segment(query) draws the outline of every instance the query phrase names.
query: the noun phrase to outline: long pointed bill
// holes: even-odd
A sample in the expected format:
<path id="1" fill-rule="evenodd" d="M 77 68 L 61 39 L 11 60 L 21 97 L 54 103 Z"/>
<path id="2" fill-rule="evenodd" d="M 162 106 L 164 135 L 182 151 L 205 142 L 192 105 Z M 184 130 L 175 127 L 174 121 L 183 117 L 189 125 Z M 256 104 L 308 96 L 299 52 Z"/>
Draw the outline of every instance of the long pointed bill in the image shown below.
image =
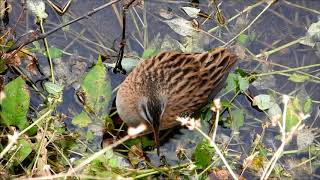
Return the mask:
<path id="1" fill-rule="evenodd" d="M 153 131 L 154 135 L 154 138 L 156 145 L 158 157 L 160 154 L 160 147 L 159 132 L 159 125 L 156 123 L 155 122 L 152 126 Z"/>

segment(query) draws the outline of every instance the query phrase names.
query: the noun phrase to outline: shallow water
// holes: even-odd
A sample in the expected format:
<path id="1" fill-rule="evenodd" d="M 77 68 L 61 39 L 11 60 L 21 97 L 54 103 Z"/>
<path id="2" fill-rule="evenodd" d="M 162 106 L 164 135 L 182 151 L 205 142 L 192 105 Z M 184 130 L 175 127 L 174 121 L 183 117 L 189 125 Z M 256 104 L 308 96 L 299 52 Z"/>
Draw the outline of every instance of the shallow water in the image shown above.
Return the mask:
<path id="1" fill-rule="evenodd" d="M 120 12 L 120 3 L 101 11 L 86 19 L 73 24 L 49 36 L 48 40 L 50 45 L 63 50 L 63 56 L 55 62 L 56 74 L 59 83 L 65 84 L 64 100 L 57 110 L 67 116 L 64 120 L 71 130 L 75 130 L 70 121 L 74 115 L 82 111 L 82 107 L 76 99 L 75 93 L 82 75 L 94 65 L 99 54 L 111 57 L 104 62 L 111 63 L 115 61 L 121 35 L 121 24 L 116 15 Z M 297 1 L 279 1 L 264 13 L 245 33 L 253 38 L 246 44 L 246 48 L 255 55 L 269 51 L 305 36 L 306 31 L 311 24 L 318 21 L 319 11 L 313 12 L 309 9 L 320 10 L 320 3 L 316 0 Z M 164 18 L 159 15 L 161 10 L 169 11 L 175 17 L 182 17 L 188 20 L 192 19 L 181 10 L 181 6 L 191 6 L 189 1 L 145 1 L 143 7 L 136 6 L 131 8 L 128 13 L 126 30 L 127 40 L 125 55 L 141 56 L 144 48 L 157 47 L 166 38 L 179 41 L 183 44 L 188 44 L 189 39 L 178 34 L 167 25 Z M 282 70 L 286 67 L 300 67 L 320 63 L 319 50 L 298 43 L 271 54 L 268 58 L 260 58 L 268 62 L 262 63 L 251 58 L 241 59 L 237 66 L 249 72 L 254 71 L 260 73 Z M 303 83 L 296 83 L 289 81 L 287 76 L 275 74 L 266 76 L 255 85 L 251 87 L 254 94 L 269 93 L 271 89 L 275 94 L 287 94 L 304 98 L 308 96 L 314 101 L 311 116 L 305 123 L 314 127 L 319 127 L 319 117 L 320 89 L 319 82 L 307 81 Z M 239 138 L 233 140 L 228 148 L 239 151 L 242 158 L 247 157 L 253 138 L 262 131 L 261 122 L 269 121 L 264 113 L 256 111 L 244 96 L 240 95 L 233 103 L 245 111 L 245 125 L 240 130 Z M 262 4 L 243 14 L 227 25 L 228 29 L 218 26 L 214 18 L 199 27 L 207 32 L 227 42 L 249 24 L 262 11 L 266 4 Z M 47 4 L 46 11 L 49 15 L 45 23 L 45 30 L 48 31 L 64 22 L 71 20 L 86 13 L 96 7 L 102 5 L 106 1 L 82 1 L 76 0 L 71 5 L 67 13 L 63 16 L 57 15 Z M 192 135 L 184 128 L 181 134 L 176 134 L 166 138 L 161 149 L 166 153 L 169 164 L 173 164 L 179 161 L 175 156 L 175 150 L 178 145 L 189 149 L 195 146 L 199 139 L 198 135 Z M 220 9 L 227 20 L 237 14 L 248 6 L 256 4 L 261 1 L 230 1 L 223 1 Z M 192 50 L 208 50 L 214 47 L 224 45 L 210 36 L 202 34 L 189 44 Z M 18 36 L 30 30 L 36 29 L 33 16 L 26 12 L 26 18 L 18 22 L 17 31 Z M 46 76 L 35 75 L 25 72 L 34 82 L 43 80 L 48 74 L 48 63 L 45 56 L 37 54 L 40 68 Z M 280 143 L 273 140 L 279 130 L 271 128 L 266 131 L 264 142 L 268 148 L 275 149 Z M 16 24 L 15 20 L 21 14 L 21 5 L 16 2 L 11 2 L 14 10 L 10 15 L 10 25 Z M 208 1 L 202 1 L 196 6 L 209 15 L 214 7 L 208 5 Z M 37 109 L 43 101 L 36 94 L 32 93 L 31 105 Z M 302 70 L 319 78 L 319 66 Z M 218 134 L 230 137 L 232 134 L 230 130 L 219 127 Z M 114 89 L 123 78 L 117 75 L 112 77 Z M 157 159 L 150 155 L 153 164 L 158 164 Z M 229 94 L 222 98 L 229 99 L 233 96 Z M 218 27 L 217 31 L 211 32 L 213 27 Z M 198 18 L 200 24 L 206 19 Z M 38 88 L 42 88 L 41 83 L 37 83 Z M 279 104 L 281 96 L 277 95 Z M 8 72 L 7 76 L 13 75 Z"/>

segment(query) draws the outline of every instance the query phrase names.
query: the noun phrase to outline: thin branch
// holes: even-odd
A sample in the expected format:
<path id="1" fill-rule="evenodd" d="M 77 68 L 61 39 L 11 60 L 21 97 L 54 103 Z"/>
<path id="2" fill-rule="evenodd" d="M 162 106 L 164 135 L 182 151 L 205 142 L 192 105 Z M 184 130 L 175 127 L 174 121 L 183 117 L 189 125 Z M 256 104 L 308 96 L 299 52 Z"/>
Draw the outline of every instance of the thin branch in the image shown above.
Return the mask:
<path id="1" fill-rule="evenodd" d="M 83 19 L 89 18 L 89 17 L 107 7 L 111 5 L 120 1 L 121 0 L 114 0 L 110 2 L 103 5 L 99 7 L 94 9 L 86 14 L 68 22 L 57 27 L 47 32 L 48 33 L 41 34 L 37 31 L 34 31 L 26 34 L 17 40 L 15 44 L 9 48 L 6 52 L 7 53 L 11 52 L 15 50 L 20 49 L 25 46 L 32 42 L 37 41 L 46 37 L 63 28 L 67 26 Z"/>
<path id="2" fill-rule="evenodd" d="M 226 43 L 223 47 L 225 47 L 232 43 L 233 41 L 246 31 L 260 18 L 260 16 L 270 8 L 272 4 L 273 4 L 278 0 L 271 0 L 273 1 L 267 3 L 269 4 L 259 13 L 257 17 L 255 17 L 249 25 L 240 32 L 234 37 Z"/>

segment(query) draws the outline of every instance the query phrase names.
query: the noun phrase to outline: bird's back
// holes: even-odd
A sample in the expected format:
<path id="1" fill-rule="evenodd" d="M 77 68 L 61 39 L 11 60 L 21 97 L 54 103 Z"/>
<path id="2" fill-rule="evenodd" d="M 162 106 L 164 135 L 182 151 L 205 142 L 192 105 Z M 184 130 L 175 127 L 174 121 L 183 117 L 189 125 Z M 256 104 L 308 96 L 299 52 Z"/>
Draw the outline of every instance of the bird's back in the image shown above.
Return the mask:
<path id="1" fill-rule="evenodd" d="M 177 125 L 179 123 L 175 120 L 177 116 L 190 114 L 204 105 L 217 94 L 222 87 L 226 75 L 229 71 L 236 61 L 236 56 L 231 53 L 227 50 L 223 48 L 216 48 L 212 52 L 204 53 L 191 53 L 163 52 L 156 56 L 144 61 L 138 65 L 128 77 L 127 81 L 135 84 L 135 89 L 131 90 L 138 96 L 147 96 L 160 97 L 166 100 L 166 106 L 160 124 L 160 128 L 163 129 Z"/>

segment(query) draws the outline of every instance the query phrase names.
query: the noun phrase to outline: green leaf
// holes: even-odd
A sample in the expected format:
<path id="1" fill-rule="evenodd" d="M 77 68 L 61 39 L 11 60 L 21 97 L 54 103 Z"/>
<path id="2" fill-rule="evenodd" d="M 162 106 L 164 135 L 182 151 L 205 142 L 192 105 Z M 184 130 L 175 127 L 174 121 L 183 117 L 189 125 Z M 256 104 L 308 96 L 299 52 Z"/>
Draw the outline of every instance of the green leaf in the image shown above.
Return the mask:
<path id="1" fill-rule="evenodd" d="M 249 80 L 248 82 L 247 78 L 244 78 L 240 76 L 238 76 L 238 80 L 240 91 L 242 92 L 246 91 L 249 87 Z"/>
<path id="2" fill-rule="evenodd" d="M 9 40 L 5 43 L 5 47 L 1 46 L 3 47 L 0 47 L 0 50 L 5 50 L 2 52 L 5 52 L 11 48 L 9 47 L 12 47 L 15 43 L 16 45 L 16 41 L 12 39 L 10 40 Z"/>
<path id="3" fill-rule="evenodd" d="M 48 52 L 49 52 L 52 59 L 59 58 L 62 56 L 62 51 L 59 49 L 55 47 L 50 47 L 48 50 Z M 47 56 L 47 53 L 45 52 L 44 51 L 44 55 Z"/>
<path id="4" fill-rule="evenodd" d="M 250 37 L 248 35 L 244 34 L 240 34 L 236 40 L 236 42 L 245 47 L 246 46 L 247 46 L 250 40 Z"/>
<path id="5" fill-rule="evenodd" d="M 202 169 L 207 167 L 207 166 L 211 164 L 212 158 L 214 154 L 214 149 L 209 145 L 208 141 L 202 141 L 197 145 L 195 150 L 193 154 L 194 160 L 196 165 L 198 169 Z"/>
<path id="6" fill-rule="evenodd" d="M 80 84 L 80 93 L 83 98 L 83 102 L 84 110 L 72 120 L 73 124 L 77 125 L 77 130 L 81 132 L 81 138 L 86 139 L 91 146 L 98 148 L 99 144 L 96 142 L 101 140 L 101 134 L 106 121 L 109 129 L 113 124 L 108 117 L 112 101 L 111 100 L 112 89 L 111 88 L 111 82 L 110 78 L 107 73 L 100 57 L 99 57 L 96 65 L 92 67 L 88 73 L 84 76 Z M 85 133 L 90 130 L 93 133 Z M 89 140 L 93 137 L 92 141 Z"/>
<path id="7" fill-rule="evenodd" d="M 257 172 L 260 170 L 262 170 L 265 163 L 266 163 L 265 161 L 267 160 L 264 156 L 258 155 L 256 156 L 252 159 L 252 161 L 250 165 L 250 170 Z"/>
<path id="8" fill-rule="evenodd" d="M 29 107 L 30 96 L 24 80 L 20 77 L 19 77 L 7 84 L 4 89 L 4 93 L 6 97 L 0 102 L 2 109 L 0 112 L 1 121 L 0 122 L 1 123 L 8 126 L 12 126 L 10 125 L 16 126 L 21 130 L 22 130 L 28 126 L 27 115 L 27 114 Z"/>
<path id="9" fill-rule="evenodd" d="M 312 100 L 313 99 L 309 98 L 305 101 L 303 111 L 305 113 L 310 113 L 312 109 Z"/>
<path id="10" fill-rule="evenodd" d="M 85 170 L 83 170 L 85 174 L 99 177 L 103 178 L 112 179 L 112 177 L 116 177 L 118 175 L 112 171 L 115 171 L 113 170 L 114 168 L 118 169 L 117 172 L 123 168 L 120 163 L 123 159 L 119 156 L 118 156 L 114 153 L 113 153 L 112 149 L 101 155 L 97 158 L 96 158 L 83 169 Z"/>
<path id="11" fill-rule="evenodd" d="M 88 116 L 86 112 L 82 111 L 81 113 L 76 116 L 72 119 L 72 124 L 77 126 L 81 128 L 87 127 L 92 121 L 90 117 Z"/>
<path id="12" fill-rule="evenodd" d="M 101 55 L 99 55 L 98 58 L 96 65 L 100 65 L 99 66 L 103 64 Z"/>
<path id="13" fill-rule="evenodd" d="M 153 138 L 152 140 L 145 136 L 141 137 L 139 137 L 132 139 L 126 141 L 125 144 L 130 147 L 134 145 L 136 145 L 142 142 L 142 148 L 145 148 L 154 146 L 155 144 Z"/>
<path id="14" fill-rule="evenodd" d="M 86 133 L 86 138 L 88 141 L 92 141 L 94 137 L 94 132 L 93 132 L 90 130 L 89 129 Z"/>
<path id="15" fill-rule="evenodd" d="M 275 103 L 275 100 L 269 95 L 264 94 L 260 94 L 260 95 L 254 97 L 253 101 L 253 105 L 256 106 L 258 106 L 259 109 L 264 110 L 271 108 Z"/>
<path id="16" fill-rule="evenodd" d="M 252 31 L 252 32 L 247 33 L 249 34 L 240 34 L 236 40 L 237 43 L 244 47 L 248 47 L 246 46 L 250 45 L 251 42 L 255 40 L 257 35 L 256 34 L 256 33 Z"/>
<path id="17" fill-rule="evenodd" d="M 289 104 L 287 108 L 286 121 L 286 129 L 285 127 L 286 132 L 289 132 L 291 129 L 292 128 L 299 122 L 299 118 L 300 118 L 296 112 L 295 110 L 296 110 L 292 104 Z"/>
<path id="18" fill-rule="evenodd" d="M 302 111 L 302 108 L 300 100 L 299 101 L 298 97 L 295 97 L 295 98 L 292 103 L 293 107 L 297 110 Z"/>
<path id="19" fill-rule="evenodd" d="M 5 65 L 5 60 L 1 58 L 0 59 L 0 73 L 3 73 L 7 68 L 6 63 Z"/>
<path id="20" fill-rule="evenodd" d="M 203 121 L 207 121 L 208 122 L 212 120 L 212 111 L 208 108 L 202 111 L 200 117 L 202 122 Z"/>
<path id="21" fill-rule="evenodd" d="M 222 117 L 221 119 L 222 125 L 224 128 L 231 128 L 232 120 L 230 116 L 226 117 Z"/>
<path id="22" fill-rule="evenodd" d="M 32 151 L 32 145 L 31 143 L 24 139 L 19 139 L 21 140 L 18 140 L 17 146 L 19 150 L 17 152 L 14 157 L 15 162 L 13 163 L 16 165 L 21 164 L 22 161 L 29 156 L 29 155 Z"/>
<path id="23" fill-rule="evenodd" d="M 247 79 L 248 74 L 241 69 L 237 69 L 236 72 L 237 73 L 229 73 L 229 74 L 226 80 L 227 85 L 226 87 L 226 91 L 232 91 L 236 92 L 240 90 L 242 92 L 246 91 L 249 87 L 249 83 L 250 84 L 248 77 Z"/>
<path id="24" fill-rule="evenodd" d="M 34 48 L 30 49 L 34 52 L 42 53 L 43 51 L 40 46 L 40 43 L 38 41 L 35 41 L 31 43 L 34 45 Z"/>
<path id="25" fill-rule="evenodd" d="M 107 162 L 108 167 L 112 167 L 116 168 L 117 166 L 119 169 L 120 165 L 120 159 L 119 157 L 121 156 L 118 156 L 114 153 L 112 149 L 111 149 L 105 153 L 105 157 Z"/>
<path id="26" fill-rule="evenodd" d="M 143 53 L 142 58 L 146 59 L 153 56 L 157 54 L 157 49 L 153 48 L 148 48 L 146 49 L 145 49 Z"/>
<path id="27" fill-rule="evenodd" d="M 105 69 L 102 63 L 99 63 L 93 67 L 85 76 L 81 83 L 81 87 L 83 91 L 85 94 L 86 99 L 85 101 L 85 105 L 89 107 L 89 109 L 93 110 L 94 114 L 95 114 L 101 117 L 105 116 L 109 114 L 109 103 L 111 99 L 112 90 L 111 87 L 111 81 L 105 70 Z"/>
<path id="28" fill-rule="evenodd" d="M 231 108 L 232 106 L 231 102 L 227 101 L 229 100 L 222 99 L 221 102 L 222 107 L 227 108 Z"/>
<path id="29" fill-rule="evenodd" d="M 138 65 L 140 61 L 139 59 L 135 58 L 123 58 L 122 63 L 123 68 L 128 72 L 132 71 L 132 69 Z"/>
<path id="30" fill-rule="evenodd" d="M 231 111 L 232 123 L 231 129 L 234 131 L 238 131 L 240 127 L 242 127 L 244 123 L 244 112 L 242 110 L 238 109 Z"/>
<path id="31" fill-rule="evenodd" d="M 241 76 L 242 77 L 248 77 L 251 75 L 249 74 L 242 69 L 238 68 L 234 71 L 235 73 L 236 74 L 237 74 Z"/>
<path id="32" fill-rule="evenodd" d="M 229 73 L 229 74 L 226 80 L 227 85 L 226 88 L 227 91 L 232 91 L 236 92 L 237 82 L 237 75 L 233 73 Z"/>
<path id="33" fill-rule="evenodd" d="M 273 139 L 279 141 L 281 141 L 282 137 L 283 136 L 279 134 L 275 136 L 274 135 Z"/>
<path id="34" fill-rule="evenodd" d="M 114 129 L 115 128 L 113 123 L 113 119 L 108 115 L 106 117 L 105 115 L 104 123 L 105 127 L 104 125 L 105 131 L 110 131 Z"/>
<path id="35" fill-rule="evenodd" d="M 272 122 L 276 122 L 280 119 L 282 115 L 282 111 L 279 105 L 275 103 L 272 107 L 268 109 L 267 113 L 272 121 Z"/>
<path id="36" fill-rule="evenodd" d="M 300 83 L 305 82 L 305 81 L 310 79 L 309 76 L 304 75 L 295 73 L 294 73 L 292 74 L 291 74 L 288 80 L 298 83 Z"/>
<path id="37" fill-rule="evenodd" d="M 51 94 L 55 95 L 61 93 L 63 90 L 64 86 L 57 84 L 51 83 L 53 82 L 47 81 L 49 82 L 45 82 L 44 85 L 45 88 L 48 93 Z"/>

